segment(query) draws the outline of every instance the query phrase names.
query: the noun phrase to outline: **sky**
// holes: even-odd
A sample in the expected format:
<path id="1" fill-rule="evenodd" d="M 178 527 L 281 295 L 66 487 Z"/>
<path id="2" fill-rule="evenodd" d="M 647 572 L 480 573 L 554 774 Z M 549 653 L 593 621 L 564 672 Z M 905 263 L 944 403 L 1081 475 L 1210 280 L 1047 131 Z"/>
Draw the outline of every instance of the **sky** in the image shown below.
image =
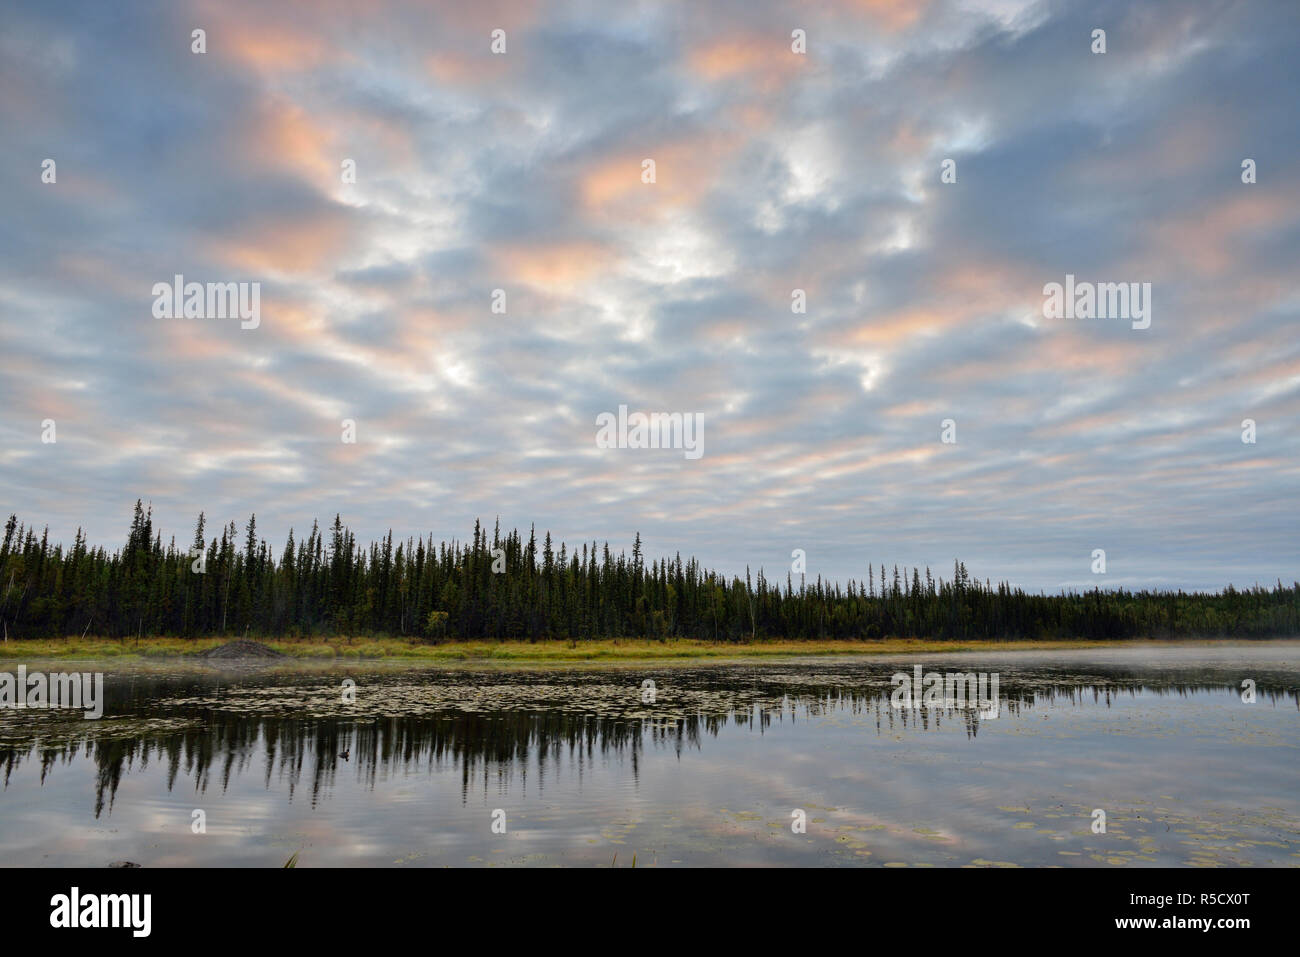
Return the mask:
<path id="1" fill-rule="evenodd" d="M 761 568 L 781 582 L 800 548 L 810 577 L 863 579 L 869 563 L 929 566 L 946 577 L 960 558 L 973 576 L 1049 591 L 1103 587 L 1211 588 L 1300 579 L 1300 134 L 1300 6 L 1293 2 L 1040 2 L 1033 0 L 583 3 L 497 0 L 458 4 L 296 2 L 54 3 L 18 0 L 0 14 L 0 508 L 68 543 L 80 526 L 93 544 L 121 547 L 137 497 L 152 505 L 156 530 L 187 544 L 201 510 L 212 530 L 252 514 L 272 548 L 339 513 L 364 542 L 386 533 L 467 539 L 476 520 L 629 550 L 638 531 L 647 557 L 691 555 L 730 574 Z M 620 409 L 699 416 L 703 450 L 598 446 L 597 418 Z M 1150 319 L 1048 316 L 1045 285 L 1076 282 L 1150 284 Z M 156 285 L 184 282 L 258 284 L 258 319 L 159 316 Z"/>

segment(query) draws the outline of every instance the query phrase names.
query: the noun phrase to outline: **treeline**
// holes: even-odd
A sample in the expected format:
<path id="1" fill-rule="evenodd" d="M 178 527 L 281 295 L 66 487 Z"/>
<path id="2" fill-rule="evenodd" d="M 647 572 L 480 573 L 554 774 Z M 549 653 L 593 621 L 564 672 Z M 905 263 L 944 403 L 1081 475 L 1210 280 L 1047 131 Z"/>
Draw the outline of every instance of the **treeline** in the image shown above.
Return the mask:
<path id="1" fill-rule="evenodd" d="M 684 637 L 723 640 L 909 637 L 1017 639 L 1094 639 L 1188 637 L 1250 638 L 1300 635 L 1300 584 L 1209 593 L 1110 590 L 1046 595 L 972 579 L 959 561 L 948 580 L 920 570 L 869 565 L 865 582 L 769 581 L 762 572 L 728 578 L 680 556 L 646 562 L 638 535 L 630 556 L 593 542 L 575 548 L 496 527 L 490 534 L 477 522 L 468 543 L 386 538 L 362 548 L 338 516 L 326 532 L 314 524 L 304 540 L 291 533 L 277 560 L 251 517 L 242 533 L 233 522 L 209 539 L 201 514 L 189 548 L 162 543 L 149 511 L 138 501 L 125 547 L 111 554 L 88 545 L 81 530 L 67 549 L 9 517 L 0 549 L 0 621 L 7 639 L 93 634 L 117 637 L 243 635 L 278 637 L 347 634 L 406 636 L 432 641 L 457 638 L 582 639 L 617 637 Z"/>

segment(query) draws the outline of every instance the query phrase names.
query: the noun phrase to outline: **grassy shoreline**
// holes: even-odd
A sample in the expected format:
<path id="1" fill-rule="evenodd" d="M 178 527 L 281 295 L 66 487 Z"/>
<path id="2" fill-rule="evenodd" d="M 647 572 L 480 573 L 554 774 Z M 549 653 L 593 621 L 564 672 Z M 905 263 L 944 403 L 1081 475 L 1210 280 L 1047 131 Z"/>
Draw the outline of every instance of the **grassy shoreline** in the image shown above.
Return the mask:
<path id="1" fill-rule="evenodd" d="M 1296 639 L 1238 640 L 1226 639 L 1077 641 L 1073 640 L 987 641 L 932 641 L 917 639 L 823 640 L 720 642 L 692 639 L 655 640 L 639 639 L 580 641 L 449 641 L 437 645 L 390 638 L 345 637 L 325 639 L 267 639 L 260 642 L 294 659 L 435 662 L 554 662 L 670 660 L 749 659 L 801 656 L 863 656 L 972 651 L 1059 650 L 1108 647 L 1241 645 L 1295 645 Z M 190 639 L 158 637 L 142 639 L 69 638 L 57 639 L 13 640 L 0 644 L 0 659 L 66 659 L 183 660 L 233 639 L 227 638 Z"/>

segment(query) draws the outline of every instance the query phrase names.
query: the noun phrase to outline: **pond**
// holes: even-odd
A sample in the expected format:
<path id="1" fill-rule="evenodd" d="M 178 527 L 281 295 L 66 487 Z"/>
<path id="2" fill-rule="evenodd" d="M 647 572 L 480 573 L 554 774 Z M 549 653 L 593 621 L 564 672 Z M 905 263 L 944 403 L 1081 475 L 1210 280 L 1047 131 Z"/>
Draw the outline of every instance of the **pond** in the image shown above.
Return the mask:
<path id="1" fill-rule="evenodd" d="M 29 672 L 104 671 L 103 717 L 96 721 L 70 710 L 0 710 L 0 862 L 8 866 L 102 866 L 125 859 L 146 866 L 281 866 L 296 853 L 298 866 L 1066 866 L 1297 866 L 1300 862 L 1300 645 L 1268 643 L 1236 646 L 1151 646 L 1041 651 L 584 667 L 510 667 L 293 662 L 224 669 L 198 664 L 24 662 Z M 996 701 L 898 701 L 896 674 L 911 675 L 980 672 L 996 679 Z"/>

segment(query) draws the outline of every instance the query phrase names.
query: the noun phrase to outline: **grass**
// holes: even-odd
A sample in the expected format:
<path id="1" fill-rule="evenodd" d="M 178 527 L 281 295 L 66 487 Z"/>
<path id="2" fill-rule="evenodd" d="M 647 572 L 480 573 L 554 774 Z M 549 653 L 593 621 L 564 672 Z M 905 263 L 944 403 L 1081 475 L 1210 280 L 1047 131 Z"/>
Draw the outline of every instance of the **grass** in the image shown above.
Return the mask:
<path id="1" fill-rule="evenodd" d="M 805 656 L 863 655 L 1015 650 L 1050 650 L 1132 645 L 1130 641 L 1031 640 L 1027 641 L 935 641 L 916 639 L 835 640 L 716 642 L 693 639 L 652 640 L 646 639 L 514 641 L 449 641 L 436 645 L 401 639 L 357 636 L 301 639 L 287 638 L 262 640 L 264 644 L 292 658 L 308 660 L 374 660 L 426 662 L 538 662 L 631 661 L 661 659 L 695 660 Z M 61 639 L 10 640 L 0 644 L 0 659 L 69 658 L 176 659 L 226 643 L 230 638 L 147 637 L 142 640 L 70 637 Z M 1173 644 L 1238 644 L 1227 640 L 1179 641 Z"/>

